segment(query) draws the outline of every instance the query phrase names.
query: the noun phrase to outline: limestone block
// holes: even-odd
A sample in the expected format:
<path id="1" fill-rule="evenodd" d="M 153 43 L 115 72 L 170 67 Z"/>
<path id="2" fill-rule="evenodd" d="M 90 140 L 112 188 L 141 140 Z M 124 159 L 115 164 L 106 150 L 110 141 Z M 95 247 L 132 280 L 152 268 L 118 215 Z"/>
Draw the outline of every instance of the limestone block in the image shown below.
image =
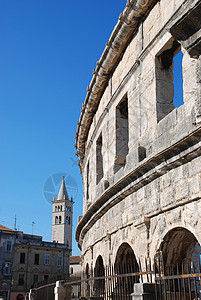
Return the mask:
<path id="1" fill-rule="evenodd" d="M 167 22 L 167 20 L 171 17 L 174 12 L 174 1 L 169 1 L 164 0 L 160 1 L 160 10 L 162 18 L 162 22 L 163 24 Z"/>
<path id="2" fill-rule="evenodd" d="M 196 70 L 197 60 L 190 57 L 190 56 L 185 49 L 182 50 L 184 54 L 182 63 L 183 71 L 183 88 L 184 102 L 186 102 L 192 99 L 192 98 L 196 98 L 197 94 L 197 88 L 198 90 L 197 84 L 195 80 L 196 76 Z"/>
<path id="3" fill-rule="evenodd" d="M 154 300 L 156 296 L 155 295 L 155 284 L 153 283 L 135 283 L 134 286 L 134 291 L 132 295 L 132 300 Z"/>
<path id="4" fill-rule="evenodd" d="M 197 198 L 200 194 L 200 176 L 198 173 L 195 177 L 191 178 L 190 177 L 188 181 L 189 183 L 189 194 L 191 198 L 193 198 L 197 196 Z"/>

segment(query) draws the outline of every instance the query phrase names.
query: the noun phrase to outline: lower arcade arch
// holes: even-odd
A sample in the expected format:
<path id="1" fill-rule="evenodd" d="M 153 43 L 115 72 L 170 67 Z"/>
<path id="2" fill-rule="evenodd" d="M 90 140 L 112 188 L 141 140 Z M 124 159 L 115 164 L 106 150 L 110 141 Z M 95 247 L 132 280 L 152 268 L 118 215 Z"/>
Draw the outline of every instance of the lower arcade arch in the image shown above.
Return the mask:
<path id="1" fill-rule="evenodd" d="M 201 247 L 193 233 L 183 227 L 176 227 L 168 232 L 165 236 L 155 257 L 156 264 L 158 264 L 158 268 L 163 269 L 163 273 L 167 274 L 172 273 L 177 273 L 183 271 L 187 272 L 192 264 L 196 267 L 197 269 L 200 263 L 200 259 Z M 160 256 L 160 262 L 159 258 Z"/>
<path id="2" fill-rule="evenodd" d="M 102 256 L 99 255 L 96 261 L 94 272 L 94 276 L 95 278 L 100 277 L 104 277 L 105 275 L 105 270 L 103 262 Z M 104 295 L 105 287 L 105 279 L 98 279 L 94 280 L 94 295 Z"/>
<path id="3" fill-rule="evenodd" d="M 87 281 L 86 288 L 87 296 L 89 296 L 90 290 L 90 285 L 88 280 L 90 276 L 89 271 L 89 265 L 87 262 L 86 269 L 86 277 Z"/>
<path id="4" fill-rule="evenodd" d="M 115 261 L 114 268 L 116 274 L 124 274 L 135 273 L 139 272 L 139 266 L 136 259 L 134 252 L 131 247 L 128 243 L 123 243 L 118 249 Z M 128 277 L 120 277 L 117 279 L 118 283 L 118 286 L 122 286 L 126 287 L 125 293 L 130 294 L 133 292 L 133 288 L 134 284 L 135 283 L 139 282 L 139 276 L 132 276 Z"/>

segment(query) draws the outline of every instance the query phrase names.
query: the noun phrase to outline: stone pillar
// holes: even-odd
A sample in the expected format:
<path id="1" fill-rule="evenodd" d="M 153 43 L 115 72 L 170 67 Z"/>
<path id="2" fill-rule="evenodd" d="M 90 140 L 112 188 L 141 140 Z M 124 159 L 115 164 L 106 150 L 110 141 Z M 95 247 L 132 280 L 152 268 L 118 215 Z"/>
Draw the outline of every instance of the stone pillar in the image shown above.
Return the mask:
<path id="1" fill-rule="evenodd" d="M 55 300 L 65 300 L 65 292 L 64 281 L 56 281 L 56 287 L 54 288 Z"/>
<path id="2" fill-rule="evenodd" d="M 29 296 L 29 298 L 27 299 L 31 300 L 35 300 L 36 299 L 35 296 L 35 289 L 30 289 Z"/>
<path id="3" fill-rule="evenodd" d="M 132 300 L 155 300 L 155 284 L 151 283 L 135 283 L 134 286 L 134 291 L 132 295 Z"/>
<path id="4" fill-rule="evenodd" d="M 196 105 L 196 123 L 199 124 L 201 123 L 201 54 L 198 59 L 197 66 L 197 83 L 198 89 Z"/>

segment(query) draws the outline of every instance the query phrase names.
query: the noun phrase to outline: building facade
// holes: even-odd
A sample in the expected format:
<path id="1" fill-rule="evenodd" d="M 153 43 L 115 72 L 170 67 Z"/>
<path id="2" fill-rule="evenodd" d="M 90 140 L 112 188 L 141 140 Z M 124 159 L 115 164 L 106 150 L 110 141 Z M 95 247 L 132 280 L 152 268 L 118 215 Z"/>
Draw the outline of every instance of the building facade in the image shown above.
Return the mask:
<path id="1" fill-rule="evenodd" d="M 79 220 L 76 231 L 76 238 L 82 253 L 82 268 L 85 277 L 104 272 L 105 266 L 122 264 L 130 260 L 134 261 L 132 271 L 137 271 L 139 258 L 153 259 L 160 252 L 165 266 L 191 260 L 195 247 L 198 249 L 201 242 L 201 147 L 201 18 L 201 3 L 197 0 L 128 0 L 125 10 L 121 14 L 94 72 L 93 78 L 87 90 L 87 95 L 82 107 L 76 135 L 76 148 L 83 180 L 83 216 Z M 179 80 L 174 75 L 174 60 L 180 57 L 183 84 L 178 88 Z M 174 94 L 177 89 L 183 92 L 183 96 L 175 101 Z M 98 268 L 103 270 L 98 272 Z"/>
<path id="2" fill-rule="evenodd" d="M 20 300 L 25 299 L 25 294 L 36 284 L 40 283 L 46 284 L 49 282 L 53 282 L 57 280 L 63 279 L 67 279 L 69 275 L 69 259 L 71 251 L 68 246 L 69 245 L 58 243 L 46 242 L 42 240 L 42 237 L 38 236 L 20 233 L 18 238 L 15 243 L 15 251 L 14 255 L 12 275 L 11 300 Z"/>
<path id="3" fill-rule="evenodd" d="M 0 297 L 4 297 L 2 298 L 8 300 L 10 296 L 11 283 L 12 279 L 12 272 L 14 256 L 14 248 L 16 239 L 18 235 L 18 232 L 14 230 L 8 228 L 2 225 L 0 225 L 0 271 L 1 269 L 0 276 Z"/>
<path id="4" fill-rule="evenodd" d="M 70 278 L 71 282 L 76 282 L 76 281 L 80 283 L 72 285 L 72 289 L 71 294 L 72 299 L 76 300 L 80 299 L 81 293 L 81 283 L 79 281 L 81 280 L 82 269 L 81 264 L 81 257 L 79 256 L 70 256 L 70 270 L 69 268 Z"/>

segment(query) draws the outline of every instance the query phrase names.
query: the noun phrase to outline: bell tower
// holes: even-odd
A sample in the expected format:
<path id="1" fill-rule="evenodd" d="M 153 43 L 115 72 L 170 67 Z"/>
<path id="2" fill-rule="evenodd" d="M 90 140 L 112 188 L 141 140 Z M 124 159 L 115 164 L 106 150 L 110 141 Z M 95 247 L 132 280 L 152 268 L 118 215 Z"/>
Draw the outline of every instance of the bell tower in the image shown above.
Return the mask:
<path id="1" fill-rule="evenodd" d="M 59 193 L 57 197 L 57 199 L 53 198 L 52 205 L 53 203 L 52 218 L 52 241 L 54 241 L 59 243 L 68 244 L 70 250 L 71 248 L 72 250 L 72 225 L 73 207 L 74 201 L 73 203 L 73 198 L 69 199 L 67 191 L 65 184 L 64 175 L 63 178 Z"/>

